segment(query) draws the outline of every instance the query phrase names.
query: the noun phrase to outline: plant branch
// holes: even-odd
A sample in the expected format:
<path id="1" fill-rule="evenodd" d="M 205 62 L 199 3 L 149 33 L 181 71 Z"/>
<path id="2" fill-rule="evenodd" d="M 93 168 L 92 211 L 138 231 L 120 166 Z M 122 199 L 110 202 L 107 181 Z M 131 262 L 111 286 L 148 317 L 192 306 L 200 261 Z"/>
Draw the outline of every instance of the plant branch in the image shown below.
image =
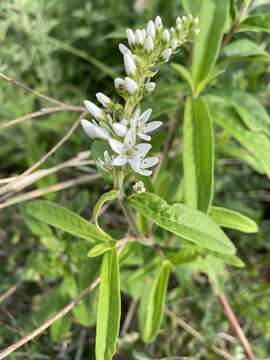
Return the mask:
<path id="1" fill-rule="evenodd" d="M 255 356 L 253 353 L 251 346 L 244 333 L 228 301 L 225 293 L 221 292 L 218 296 L 218 298 L 223 308 L 225 314 L 235 334 L 239 340 L 242 346 L 246 353 L 248 359 L 251 360 L 256 360 Z"/>

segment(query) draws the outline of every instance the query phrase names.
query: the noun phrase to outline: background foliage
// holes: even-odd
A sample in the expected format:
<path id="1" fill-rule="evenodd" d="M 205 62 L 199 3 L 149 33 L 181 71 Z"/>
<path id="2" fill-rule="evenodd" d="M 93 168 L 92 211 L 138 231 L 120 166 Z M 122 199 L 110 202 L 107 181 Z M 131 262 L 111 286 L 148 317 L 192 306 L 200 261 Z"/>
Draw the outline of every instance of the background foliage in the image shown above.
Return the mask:
<path id="1" fill-rule="evenodd" d="M 209 18 L 201 16 L 201 41 L 193 49 L 192 73 L 195 87 L 208 75 L 208 82 L 200 85 L 215 125 L 215 204 L 242 212 L 257 221 L 261 231 L 256 234 L 240 234 L 232 229 L 228 232 L 246 266 L 240 269 L 229 267 L 230 280 L 226 282 L 226 290 L 232 306 L 237 314 L 258 358 L 267 358 L 270 352 L 269 284 L 270 280 L 269 255 L 269 226 L 270 122 L 267 112 L 269 107 L 269 59 L 270 5 L 265 1 L 253 1 L 248 8 L 248 18 L 243 17 L 228 42 L 216 53 L 209 50 L 218 40 L 218 31 L 228 33 L 246 1 L 225 1 L 215 23 L 209 28 L 212 1 L 205 0 L 203 6 Z M 113 89 L 113 78 L 122 71 L 120 54 L 117 45 L 125 36 L 125 28 L 144 26 L 148 19 L 160 14 L 167 25 L 172 24 L 177 16 L 190 13 L 197 15 L 201 6 L 201 0 L 136 1 L 112 0 L 81 1 L 61 0 L 5 0 L 0 3 L 0 39 L 1 43 L 0 72 L 26 83 L 33 88 L 67 103 L 81 106 L 83 99 L 93 99 L 96 92 L 101 90 L 110 96 Z M 30 218 L 21 204 L 0 209 L 1 276 L 0 289 L 2 294 L 13 285 L 18 284 L 17 292 L 1 304 L 0 344 L 3 348 L 28 332 L 76 296 L 95 276 L 100 266 L 100 258 L 91 259 L 84 257 L 90 245 L 38 222 Z M 167 302 L 174 315 L 167 313 L 158 336 L 153 343 L 145 345 L 138 334 L 144 312 L 140 309 L 135 315 L 128 332 L 120 338 L 116 359 L 156 359 L 179 355 L 194 359 L 217 359 L 216 355 L 177 325 L 177 316 L 183 319 L 205 336 L 210 343 L 223 347 L 236 359 L 246 359 L 242 349 L 233 335 L 205 276 L 192 263 L 181 265 L 170 280 Z M 155 151 L 166 154 L 166 159 L 153 183 L 145 185 L 154 187 L 156 193 L 170 202 L 182 200 L 183 189 L 189 184 L 182 184 L 182 146 L 184 100 L 194 91 L 183 66 L 191 69 L 192 49 L 186 45 L 173 60 L 173 66 L 164 66 L 157 80 L 157 90 L 144 105 L 153 107 L 155 117 L 166 122 L 163 131 L 154 138 Z M 18 175 L 40 158 L 66 133 L 76 119 L 76 113 L 61 112 L 25 122 L 1 131 L 0 156 L 1 179 Z M 18 351 L 12 358 L 36 359 L 41 358 L 90 358 L 94 352 L 95 312 L 97 295 L 95 291 L 81 302 L 68 316 L 57 322 L 44 334 Z M 49 192 L 44 199 L 53 200 L 88 218 L 97 199 L 109 186 L 100 178 L 93 182 L 59 192 Z M 1 80 L 0 101 L 0 124 L 44 107 L 44 101 Z M 142 264 L 146 264 L 151 256 L 147 251 L 138 257 L 130 259 L 122 280 L 124 287 L 122 294 L 122 325 L 133 297 L 141 293 L 141 278 L 148 285 L 152 278 L 151 267 L 142 275 L 138 269 Z M 28 188 L 23 189 L 23 193 L 46 188 L 54 184 L 96 173 L 95 167 L 90 164 L 66 167 L 39 180 Z M 49 169 L 89 150 L 89 141 L 79 129 L 44 165 L 42 169 Z M 104 216 L 107 228 L 119 238 L 126 227 L 119 208 L 111 207 Z M 207 208 L 207 199 L 200 199 L 200 207 Z M 12 199 L 19 191 L 15 189 L 8 196 Z M 191 181 L 197 177 L 189 167 Z M 2 194 L 2 204 L 9 199 Z M 190 193 L 187 202 L 194 201 Z M 195 62 L 203 57 L 204 63 Z"/>

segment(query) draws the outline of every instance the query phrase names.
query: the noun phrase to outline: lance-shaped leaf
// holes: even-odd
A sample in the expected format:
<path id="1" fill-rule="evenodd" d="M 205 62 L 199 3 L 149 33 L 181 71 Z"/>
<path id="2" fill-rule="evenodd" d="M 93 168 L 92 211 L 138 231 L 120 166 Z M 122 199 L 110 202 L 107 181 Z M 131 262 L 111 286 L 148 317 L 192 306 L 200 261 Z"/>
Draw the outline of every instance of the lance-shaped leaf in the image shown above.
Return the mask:
<path id="1" fill-rule="evenodd" d="M 245 233 L 254 233 L 258 232 L 258 228 L 256 223 L 253 220 L 246 216 L 236 211 L 220 207 L 212 207 L 209 214 L 214 221 L 219 225 L 222 227 L 238 230 Z"/>
<path id="2" fill-rule="evenodd" d="M 193 100 L 189 98 L 186 102 L 184 121 L 183 148 L 184 184 L 185 201 L 187 205 L 189 205 L 201 211 L 207 212 L 211 204 L 213 196 L 214 170 L 214 140 L 212 122 L 205 102 L 202 97 Z"/>
<path id="3" fill-rule="evenodd" d="M 266 13 L 262 14 L 258 14 L 247 17 L 240 25 L 238 29 L 238 31 L 244 31 L 263 32 L 270 33 L 270 13 Z"/>
<path id="4" fill-rule="evenodd" d="M 115 352 L 117 339 L 119 331 L 121 310 L 120 309 L 120 292 L 119 269 L 118 256 L 115 246 L 112 250 L 104 254 L 102 263 L 101 274 L 101 278 L 98 301 L 97 314 L 96 344 L 96 360 L 111 360 Z"/>
<path id="5" fill-rule="evenodd" d="M 202 247 L 204 247 L 214 251 L 226 254 L 231 254 L 235 253 L 235 247 L 219 226 L 207 215 L 202 212 L 183 204 L 168 205 L 166 201 L 154 194 L 150 193 L 133 194 L 129 199 L 129 203 L 140 213 L 161 227 Z"/>
<path id="6" fill-rule="evenodd" d="M 146 317 L 144 331 L 143 333 L 144 341 L 149 342 L 153 341 L 157 334 L 161 325 L 163 317 L 167 290 L 168 283 L 171 267 L 171 263 L 166 259 L 162 264 L 160 271 L 152 286 L 146 313 Z"/>
<path id="7" fill-rule="evenodd" d="M 192 75 L 196 87 L 211 71 L 217 59 L 226 22 L 229 6 L 229 0 L 203 0 L 200 15 L 200 32 L 195 41 L 193 54 L 192 69 Z"/>
<path id="8" fill-rule="evenodd" d="M 94 243 L 98 241 L 108 241 L 112 238 L 108 235 L 99 231 L 96 226 L 90 223 L 85 219 L 68 209 L 55 203 L 47 201 L 36 201 L 26 205 L 26 209 L 27 213 L 37 219 L 55 227 L 66 232 L 84 239 Z"/>

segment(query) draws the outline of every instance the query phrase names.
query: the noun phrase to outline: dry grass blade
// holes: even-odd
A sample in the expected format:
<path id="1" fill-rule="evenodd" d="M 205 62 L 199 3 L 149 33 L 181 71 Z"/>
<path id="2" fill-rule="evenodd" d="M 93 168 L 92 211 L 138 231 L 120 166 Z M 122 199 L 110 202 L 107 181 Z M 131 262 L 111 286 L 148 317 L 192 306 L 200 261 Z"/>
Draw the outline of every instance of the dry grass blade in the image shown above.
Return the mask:
<path id="1" fill-rule="evenodd" d="M 79 178 L 73 179 L 55 184 L 46 188 L 32 191 L 16 196 L 0 204 L 0 209 L 6 208 L 13 205 L 40 197 L 44 195 L 49 193 L 61 191 L 71 187 L 76 186 L 87 183 L 97 180 L 101 176 L 98 174 L 95 174 L 91 175 L 86 175 Z"/>
<path id="2" fill-rule="evenodd" d="M 68 111 L 80 112 L 85 111 L 83 107 L 68 105 L 64 105 L 66 106 L 51 107 L 43 108 L 41 110 L 19 117 L 4 123 L 0 125 L 0 130 L 3 130 L 27 120 L 38 118 L 45 115 L 50 114 L 57 112 Z"/>
<path id="3" fill-rule="evenodd" d="M 79 125 L 81 120 L 87 113 L 88 112 L 83 112 L 85 113 L 82 113 L 69 130 L 53 148 L 34 164 L 23 173 L 16 179 L 14 181 L 9 183 L 1 188 L 0 189 L 0 194 L 6 193 L 8 191 L 15 185 L 17 181 L 21 180 L 23 177 L 28 175 L 31 173 L 47 161 L 47 159 L 57 151 L 71 136 L 75 131 Z"/>

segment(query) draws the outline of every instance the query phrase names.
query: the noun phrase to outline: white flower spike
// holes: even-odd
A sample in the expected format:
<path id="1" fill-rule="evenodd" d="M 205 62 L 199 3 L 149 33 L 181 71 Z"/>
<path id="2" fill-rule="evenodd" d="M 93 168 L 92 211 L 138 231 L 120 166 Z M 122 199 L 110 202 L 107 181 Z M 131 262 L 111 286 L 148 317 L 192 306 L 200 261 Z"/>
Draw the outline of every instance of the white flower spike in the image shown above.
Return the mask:
<path id="1" fill-rule="evenodd" d="M 139 174 L 145 176 L 149 176 L 153 173 L 151 168 L 159 162 L 157 157 L 145 158 L 152 145 L 146 142 L 152 141 L 150 134 L 161 127 L 162 121 L 149 121 L 152 110 L 148 109 L 141 114 L 139 108 L 142 98 L 152 93 L 156 85 L 151 79 L 157 72 L 162 62 L 167 62 L 182 44 L 188 41 L 192 41 L 199 31 L 198 24 L 198 19 L 191 16 L 176 19 L 176 26 L 169 29 L 163 29 L 161 17 L 157 16 L 154 22 L 150 20 L 145 29 L 138 29 L 134 31 L 127 28 L 127 38 L 129 46 L 119 43 L 119 49 L 123 56 L 125 70 L 127 75 L 124 79 L 119 77 L 114 80 L 116 91 L 123 98 L 123 103 L 113 101 L 106 95 L 100 92 L 96 94 L 97 99 L 104 108 L 110 110 L 105 112 L 93 103 L 85 100 L 85 106 L 94 118 L 90 121 L 83 119 L 81 123 L 84 130 L 90 138 L 107 141 L 111 149 L 110 152 L 104 151 L 104 158 L 97 161 L 98 166 L 111 173 L 124 177 L 128 167 Z"/>

